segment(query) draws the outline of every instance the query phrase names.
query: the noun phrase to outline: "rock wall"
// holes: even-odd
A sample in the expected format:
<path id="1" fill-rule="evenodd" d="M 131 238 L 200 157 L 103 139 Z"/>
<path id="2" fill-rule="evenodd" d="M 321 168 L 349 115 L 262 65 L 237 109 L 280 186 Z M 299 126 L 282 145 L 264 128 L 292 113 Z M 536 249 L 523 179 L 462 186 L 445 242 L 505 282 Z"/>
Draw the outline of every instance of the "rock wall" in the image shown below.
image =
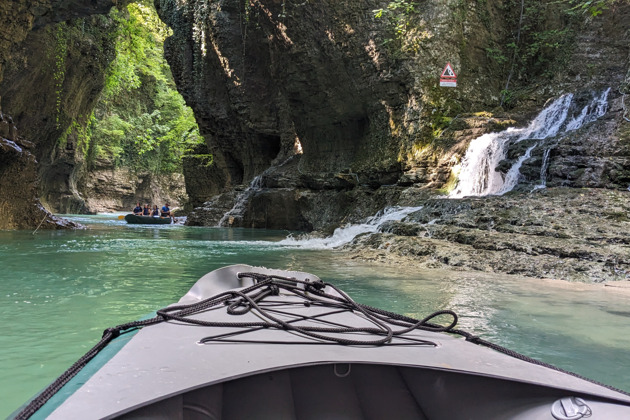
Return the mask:
<path id="1" fill-rule="evenodd" d="M 403 222 L 391 222 L 382 228 L 382 233 L 359 236 L 343 250 L 349 258 L 384 262 L 405 269 L 421 268 L 461 270 L 472 270 L 513 274 L 530 277 L 599 282 L 621 280 L 630 280 L 630 192 L 600 189 L 557 188 L 540 190 L 532 194 L 513 194 L 509 196 L 477 197 L 458 200 L 422 197 L 422 192 L 408 191 L 400 197 L 410 205 L 422 205 L 422 209 L 412 214 Z"/>
<path id="2" fill-rule="evenodd" d="M 628 28 L 630 6 L 620 3 L 596 18 L 564 12 L 565 4 L 533 1 L 520 19 L 520 2 L 507 1 L 491 2 L 465 1 L 425 2 L 406 12 L 389 8 L 389 0 L 294 2 L 275 0 L 248 2 L 226 0 L 177 2 L 173 0 L 156 0 L 159 15 L 175 32 L 166 42 L 166 53 L 180 91 L 194 110 L 209 149 L 216 158 L 212 167 L 204 169 L 195 182 L 205 192 L 198 197 L 232 190 L 244 191 L 253 178 L 275 165 L 279 170 L 265 173 L 255 191 L 248 191 L 250 204 L 232 221 L 239 226 L 277 226 L 277 220 L 287 220 L 286 228 L 333 225 L 351 216 L 350 208 L 332 218 L 305 215 L 302 197 L 318 191 L 327 196 L 334 190 L 339 194 L 328 206 L 351 191 L 367 200 L 372 192 L 387 185 L 418 186 L 436 191 L 448 189 L 455 182 L 452 168 L 459 163 L 470 141 L 480 134 L 528 122 L 547 100 L 568 92 L 584 92 L 622 84 L 628 67 Z M 551 185 L 623 187 L 627 174 L 627 158 L 620 131 L 620 94 L 611 94 L 612 113 L 604 119 L 605 131 L 592 124 L 552 151 L 548 180 Z M 200 206 L 189 222 L 214 224 L 221 211 L 230 209 L 239 196 L 238 191 Z M 531 183 L 539 174 L 544 150 L 540 148 L 522 168 Z M 439 87 L 439 75 L 449 61 L 457 74 L 457 88 Z M 303 152 L 294 165 L 281 165 L 297 141 Z M 279 211 L 270 211 L 273 191 L 278 193 Z M 519 55 L 513 55 L 507 46 L 513 42 L 519 43 Z M 283 218 L 282 208 L 301 216 Z M 187 173 L 195 178 L 192 166 Z"/>
<path id="3" fill-rule="evenodd" d="M 545 150 L 549 150 L 547 176 L 547 185 L 551 187 L 602 188 L 625 190 L 630 186 L 630 146 L 628 142 L 629 122 L 623 118 L 626 113 L 624 96 L 630 91 L 630 33 L 627 29 L 630 25 L 630 4 L 620 2 L 597 17 L 587 19 L 577 28 L 571 45 L 567 49 L 571 53 L 558 62 L 553 69 L 547 83 L 538 83 L 532 86 L 527 95 L 532 98 L 553 98 L 565 93 L 575 93 L 584 106 L 594 92 L 601 92 L 610 88 L 607 111 L 603 117 L 593 123 L 586 125 L 558 142 L 553 139 L 533 151 L 532 158 L 524 162 L 521 172 L 523 176 L 523 191 L 540 181 L 540 171 Z"/>
<path id="4" fill-rule="evenodd" d="M 4 112 L 12 115 L 21 141 L 31 144 L 30 152 L 20 156 L 10 153 L 20 161 L 28 160 L 29 164 L 16 163 L 11 165 L 12 190 L 29 192 L 20 203 L 24 204 L 19 211 L 3 206 L 0 219 L 21 218 L 22 222 L 7 225 L 20 228 L 35 227 L 39 222 L 30 224 L 19 213 L 39 214 L 44 210 L 38 198 L 55 205 L 49 209 L 59 212 L 78 212 L 85 208 L 77 188 L 78 181 L 82 174 L 81 133 L 103 86 L 105 70 L 113 57 L 111 37 L 112 23 L 105 15 L 117 2 L 120 6 L 126 3 L 109 0 L 79 1 L 62 0 L 26 2 L 17 0 L 3 3 L 0 15 L 0 103 Z M 44 222 L 42 228 L 55 225 Z M 48 214 L 49 222 L 57 219 Z"/>
<path id="5" fill-rule="evenodd" d="M 82 190 L 82 195 L 86 197 L 85 204 L 85 209 L 91 213 L 118 211 L 131 211 L 138 201 L 161 207 L 168 201 L 171 208 L 182 208 L 188 202 L 183 175 L 179 174 L 173 174 L 169 176 L 162 175 L 158 177 L 147 173 L 138 174 L 123 168 L 116 169 L 109 165 L 91 169 Z"/>
<path id="6" fill-rule="evenodd" d="M 21 141 L 15 142 L 0 137 L 0 216 L 0 229 L 25 229 L 78 227 L 74 224 L 57 218 L 44 209 L 37 197 L 37 161 L 29 149 L 33 144 Z"/>
<path id="7" fill-rule="evenodd" d="M 47 26 L 75 18 L 79 18 L 95 14 L 107 13 L 117 2 L 116 0 L 38 0 L 34 1 L 14 0 L 3 1 L 3 6 L 0 11 L 0 82 L 2 81 L 5 67 L 14 60 L 14 51 L 20 48 L 21 44 L 33 29 L 40 29 Z"/>
<path id="8" fill-rule="evenodd" d="M 297 138 L 303 150 L 300 172 L 321 173 L 349 170 L 368 180 L 383 184 L 402 173 L 407 149 L 427 141 L 423 127 L 435 112 L 463 112 L 492 103 L 501 88 L 486 70 L 494 65 L 479 51 L 483 43 L 500 39 L 507 32 L 498 18 L 490 29 L 481 23 L 476 7 L 483 7 L 485 15 L 494 14 L 502 4 L 466 5 L 463 10 L 469 17 L 463 25 L 453 11 L 463 7 L 456 1 L 426 3 L 409 18 L 415 29 L 407 35 L 417 43 L 387 48 L 381 47 L 388 37 L 396 37 L 388 20 L 374 18 L 373 9 L 386 8 L 388 2 L 375 0 L 351 1 L 325 1 L 301 3 L 274 1 L 243 2 L 231 0 L 178 2 L 170 0 L 156 1 L 159 14 L 173 29 L 174 35 L 166 42 L 166 53 L 180 91 L 194 110 L 200 127 L 215 158 L 214 173 L 209 182 L 221 191 L 250 180 L 269 166 L 274 159 L 281 160 L 291 151 Z M 438 88 L 439 76 L 446 62 L 451 62 L 461 75 L 462 88 L 447 90 Z M 392 44 L 408 42 L 396 39 Z"/>
<path id="9" fill-rule="evenodd" d="M 87 147 L 85 129 L 104 85 L 104 77 L 107 67 L 115 55 L 112 38 L 115 29 L 113 21 L 105 16 L 96 16 L 39 28 L 32 31 L 13 53 L 11 60 L 5 67 L 3 82 L 0 87 L 4 109 L 10 110 L 20 129 L 20 135 L 36 143 L 35 154 L 40 164 L 38 170 L 40 177 L 40 197 L 51 206 L 51 210 L 64 213 L 76 213 L 84 211 L 85 203 L 78 190 L 81 178 L 85 176 L 84 162 Z"/>

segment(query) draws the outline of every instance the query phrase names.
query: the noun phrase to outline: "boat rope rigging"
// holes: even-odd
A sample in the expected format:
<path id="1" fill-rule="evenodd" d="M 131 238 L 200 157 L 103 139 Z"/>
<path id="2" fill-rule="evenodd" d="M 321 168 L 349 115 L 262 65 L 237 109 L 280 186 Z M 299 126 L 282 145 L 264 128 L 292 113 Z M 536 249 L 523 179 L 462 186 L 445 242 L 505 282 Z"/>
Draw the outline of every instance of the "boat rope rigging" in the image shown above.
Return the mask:
<path id="1" fill-rule="evenodd" d="M 475 344 L 490 348 L 517 359 L 568 374 L 626 395 L 630 393 L 526 356 L 483 339 L 468 332 L 455 328 L 459 319 L 456 313 L 450 310 L 437 311 L 420 320 L 358 303 L 337 287 L 321 280 L 299 280 L 295 278 L 255 273 L 238 273 L 239 278 L 250 277 L 256 284 L 239 290 L 230 290 L 192 304 L 174 305 L 158 310 L 153 318 L 126 323 L 104 330 L 101 340 L 18 413 L 14 419 L 27 419 L 35 413 L 117 336 L 148 326 L 169 321 L 202 326 L 231 328 L 229 332 L 199 339 L 199 344 L 222 343 L 303 344 L 327 344 L 357 346 L 409 345 L 436 346 L 434 342 L 404 335 L 416 329 L 434 332 L 441 332 L 458 335 Z M 263 329 L 279 329 L 295 334 L 312 341 L 245 340 L 233 337 Z M 255 314 L 261 320 L 253 322 L 215 322 L 194 318 L 193 315 L 212 310 L 226 308 L 230 315 L 239 316 L 249 313 Z M 325 319 L 328 315 L 334 315 L 342 312 L 351 312 L 371 323 L 372 327 L 352 327 Z M 320 306 L 331 310 L 311 316 L 297 315 L 278 308 L 292 305 Z M 290 302 L 274 300 L 280 293 L 293 295 L 301 299 Z M 436 324 L 433 319 L 441 316 L 449 316 L 453 319 L 446 325 Z M 302 321 L 311 321 L 320 325 L 298 325 Z M 335 291 L 338 295 L 324 292 L 327 287 Z M 346 338 L 350 335 L 361 338 Z"/>

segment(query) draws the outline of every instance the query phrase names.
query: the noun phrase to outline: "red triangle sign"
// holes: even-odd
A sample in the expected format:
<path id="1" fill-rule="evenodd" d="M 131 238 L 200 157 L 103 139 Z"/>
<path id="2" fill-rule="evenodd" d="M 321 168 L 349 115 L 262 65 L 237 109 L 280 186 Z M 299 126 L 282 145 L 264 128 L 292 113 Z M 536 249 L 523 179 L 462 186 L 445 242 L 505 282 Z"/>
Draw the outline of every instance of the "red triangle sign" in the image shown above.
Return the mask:
<path id="1" fill-rule="evenodd" d="M 447 63 L 441 75 L 442 78 L 456 78 L 457 76 L 454 71 L 450 63 Z"/>

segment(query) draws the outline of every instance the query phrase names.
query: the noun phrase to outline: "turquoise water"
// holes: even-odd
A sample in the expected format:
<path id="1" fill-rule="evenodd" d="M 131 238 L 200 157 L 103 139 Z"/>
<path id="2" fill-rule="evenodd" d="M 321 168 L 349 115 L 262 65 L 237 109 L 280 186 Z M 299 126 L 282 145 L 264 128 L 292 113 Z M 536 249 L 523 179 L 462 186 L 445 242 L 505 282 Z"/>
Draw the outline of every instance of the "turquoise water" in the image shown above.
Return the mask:
<path id="1" fill-rule="evenodd" d="M 128 225 L 111 215 L 69 217 L 89 227 L 84 231 L 0 231 L 0 314 L 2 321 L 0 340 L 0 417 L 5 417 L 53 380 L 97 342 L 105 328 L 139 318 L 178 299 L 206 272 L 226 265 L 239 263 L 310 272 L 339 286 L 360 302 L 420 318 L 438 309 L 454 309 L 460 316 L 460 327 L 517 351 L 589 377 L 630 391 L 630 289 L 534 280 L 486 274 L 401 269 L 346 261 L 338 251 L 306 249 L 277 245 L 289 232 L 242 229 Z"/>

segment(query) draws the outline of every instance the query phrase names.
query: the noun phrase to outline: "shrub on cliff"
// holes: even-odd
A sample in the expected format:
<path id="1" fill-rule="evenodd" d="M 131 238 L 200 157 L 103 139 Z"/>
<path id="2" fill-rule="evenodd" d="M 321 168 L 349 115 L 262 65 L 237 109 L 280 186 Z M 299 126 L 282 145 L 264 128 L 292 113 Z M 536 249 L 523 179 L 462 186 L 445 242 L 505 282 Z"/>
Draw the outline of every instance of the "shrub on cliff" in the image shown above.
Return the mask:
<path id="1" fill-rule="evenodd" d="M 147 171 L 153 173 L 166 173 L 181 172 L 181 161 L 183 154 L 204 140 L 199 134 L 193 113 L 176 90 L 169 67 L 163 56 L 163 43 L 169 30 L 159 19 L 151 2 L 145 0 L 130 5 L 121 11 L 114 9 L 112 14 L 119 24 L 115 39 L 117 55 L 109 69 L 102 98 L 95 112 L 95 117 L 92 127 L 90 161 L 108 161 L 118 167 L 128 167 L 135 171 Z"/>

